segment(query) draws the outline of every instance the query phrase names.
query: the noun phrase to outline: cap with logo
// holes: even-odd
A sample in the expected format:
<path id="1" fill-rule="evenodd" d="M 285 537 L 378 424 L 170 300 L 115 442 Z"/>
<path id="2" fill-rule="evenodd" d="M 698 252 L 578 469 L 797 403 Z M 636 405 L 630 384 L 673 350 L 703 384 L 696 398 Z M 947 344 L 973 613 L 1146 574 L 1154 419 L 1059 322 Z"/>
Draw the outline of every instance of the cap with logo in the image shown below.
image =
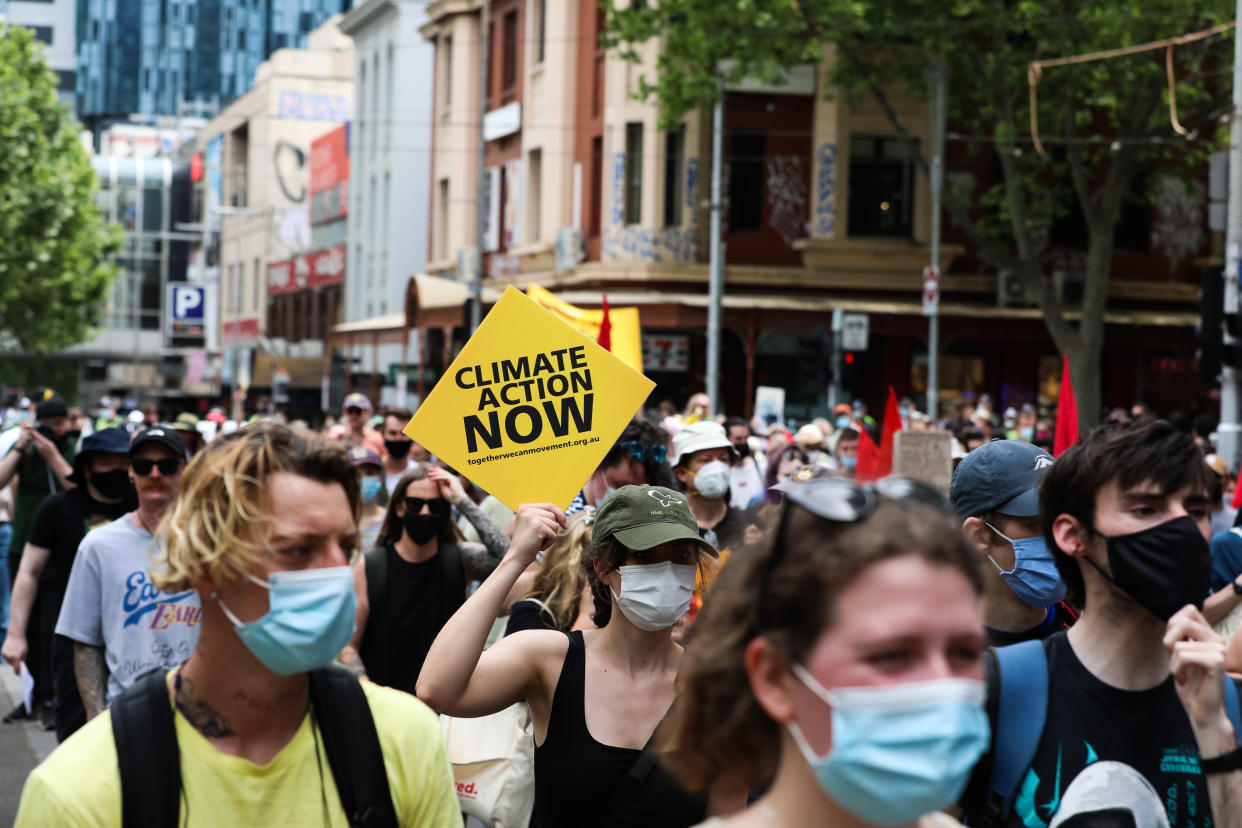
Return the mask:
<path id="1" fill-rule="evenodd" d="M 1039 485 L 1043 476 L 1053 463 L 1053 457 L 1045 451 L 1023 440 L 993 440 L 968 453 L 954 472 L 950 488 L 950 499 L 955 513 L 962 519 L 994 511 L 1012 517 L 1033 517 L 1039 514 Z"/>
<path id="2" fill-rule="evenodd" d="M 57 417 L 63 417 L 68 415 L 68 407 L 64 398 L 47 388 L 43 398 L 37 402 L 35 415 L 37 420 L 45 420 Z"/>
<path id="3" fill-rule="evenodd" d="M 90 455 L 96 453 L 105 453 L 127 455 L 130 451 L 130 444 L 129 433 L 123 428 L 109 428 L 96 431 L 81 440 L 73 464 L 73 471 L 67 479 L 76 484 L 81 485 L 86 482 L 82 472 Z"/>
<path id="4" fill-rule="evenodd" d="M 132 456 L 140 446 L 150 443 L 157 443 L 170 449 L 179 459 L 185 459 L 187 455 L 185 444 L 174 428 L 164 425 L 155 425 L 143 430 L 136 435 L 129 447 L 129 454 Z"/>
<path id="5" fill-rule="evenodd" d="M 379 455 L 371 449 L 361 445 L 356 445 L 349 449 L 348 454 L 350 461 L 354 466 L 367 465 L 381 466 L 381 459 Z"/>
<path id="6" fill-rule="evenodd" d="M 372 411 L 372 406 L 371 402 L 367 396 L 359 392 L 355 392 L 345 396 L 342 406 L 342 410 L 344 411 L 354 407 L 359 408 L 367 412 Z"/>
<path id="7" fill-rule="evenodd" d="M 697 523 L 688 506 L 687 495 L 664 487 L 645 485 L 629 485 L 620 488 L 604 500 L 595 513 L 592 531 L 592 541 L 598 543 L 609 537 L 614 537 L 627 548 L 633 550 L 645 550 L 669 542 L 683 540 L 694 542 L 703 552 L 713 557 L 719 556 L 717 550 L 699 535 Z"/>
<path id="8" fill-rule="evenodd" d="M 683 427 L 673 438 L 673 466 L 681 465 L 683 458 L 697 451 L 716 448 L 728 448 L 732 453 L 736 452 L 723 427 L 718 423 L 711 421 L 700 421 Z"/>

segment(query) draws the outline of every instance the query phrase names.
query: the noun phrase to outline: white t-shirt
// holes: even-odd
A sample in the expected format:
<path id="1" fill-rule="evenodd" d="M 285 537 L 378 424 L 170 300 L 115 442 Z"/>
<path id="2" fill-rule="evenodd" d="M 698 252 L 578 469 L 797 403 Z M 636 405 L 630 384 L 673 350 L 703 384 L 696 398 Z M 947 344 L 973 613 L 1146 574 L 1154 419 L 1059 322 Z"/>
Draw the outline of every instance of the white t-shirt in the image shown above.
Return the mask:
<path id="1" fill-rule="evenodd" d="M 763 477 L 754 458 L 746 457 L 739 465 L 730 467 L 730 504 L 733 508 L 740 509 L 748 508 L 755 500 L 764 494 L 764 484 Z"/>
<path id="2" fill-rule="evenodd" d="M 68 580 L 68 585 L 55 632 L 80 643 L 105 648 L 105 661 L 109 672 L 106 703 L 110 703 L 143 674 L 154 668 L 171 668 L 185 661 L 197 644 L 202 616 L 200 597 L 194 589 L 172 594 L 153 587 L 149 573 L 153 566 L 149 556 L 156 548 L 152 535 L 135 525 L 129 514 L 86 534 L 81 543 Z"/>
<path id="3" fill-rule="evenodd" d="M 388 473 L 386 465 L 384 468 L 385 480 L 385 487 L 389 496 L 391 496 L 397 483 L 405 472 L 416 463 L 412 460 L 408 460 L 406 468 L 394 473 Z"/>

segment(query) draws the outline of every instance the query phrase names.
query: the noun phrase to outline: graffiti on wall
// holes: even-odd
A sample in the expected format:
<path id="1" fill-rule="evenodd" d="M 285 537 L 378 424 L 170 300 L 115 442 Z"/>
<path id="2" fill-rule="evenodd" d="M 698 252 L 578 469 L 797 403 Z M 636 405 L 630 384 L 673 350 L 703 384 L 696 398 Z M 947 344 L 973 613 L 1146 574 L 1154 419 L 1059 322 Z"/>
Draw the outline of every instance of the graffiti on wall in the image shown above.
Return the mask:
<path id="1" fill-rule="evenodd" d="M 699 162 L 697 158 L 687 158 L 684 176 L 685 192 L 684 203 L 690 217 L 685 226 L 654 229 L 647 226 L 624 226 L 624 186 L 625 162 L 623 154 L 616 154 L 613 165 L 613 193 L 610 209 L 610 227 L 605 230 L 603 241 L 603 260 L 608 261 L 624 260 L 647 263 L 691 262 L 697 258 L 698 226 L 697 193 L 699 174 Z"/>
<path id="2" fill-rule="evenodd" d="M 835 231 L 836 209 L 835 211 L 837 146 L 832 143 L 825 143 L 818 148 L 816 159 L 817 167 L 814 229 L 817 236 L 831 236 Z"/>
<path id="3" fill-rule="evenodd" d="M 1152 224 L 1150 240 L 1152 248 L 1163 252 L 1169 261 L 1171 276 L 1180 264 L 1195 255 L 1204 244 L 1204 235 L 1206 200 L 1203 186 L 1200 182 L 1185 180 L 1175 175 L 1167 174 L 1160 177 L 1155 185 Z"/>
<path id="4" fill-rule="evenodd" d="M 769 224 L 779 234 L 786 244 L 792 246 L 793 242 L 805 235 L 807 200 L 807 189 L 803 158 L 797 155 L 774 155 L 767 158 L 766 183 L 769 206 Z"/>

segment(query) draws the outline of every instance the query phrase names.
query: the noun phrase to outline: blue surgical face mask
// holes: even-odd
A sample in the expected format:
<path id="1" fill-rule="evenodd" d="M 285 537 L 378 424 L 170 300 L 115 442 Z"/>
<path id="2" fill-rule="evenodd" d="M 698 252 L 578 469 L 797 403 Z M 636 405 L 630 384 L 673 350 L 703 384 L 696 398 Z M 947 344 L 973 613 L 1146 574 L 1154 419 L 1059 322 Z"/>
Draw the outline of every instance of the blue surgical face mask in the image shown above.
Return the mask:
<path id="1" fill-rule="evenodd" d="M 825 756 L 816 755 L 795 721 L 787 727 L 824 791 L 837 803 L 861 819 L 877 825 L 892 826 L 912 824 L 921 816 L 957 802 L 977 761 L 990 742 L 990 729 L 984 708 L 985 686 L 980 680 L 950 679 L 867 687 L 825 689 L 801 665 L 793 665 L 794 675 L 831 709 L 831 748 Z"/>
<path id="2" fill-rule="evenodd" d="M 857 456 L 846 456 L 838 458 L 842 467 L 846 469 L 855 469 L 857 465 Z"/>
<path id="3" fill-rule="evenodd" d="M 1041 536 L 1027 538 L 1011 539 L 989 524 L 984 524 L 1000 537 L 1011 543 L 1014 554 L 1014 568 L 1008 571 L 1003 570 L 989 554 L 989 559 L 997 569 L 1006 584 L 1023 602 L 1032 607 L 1042 608 L 1062 600 L 1067 592 L 1056 565 L 1054 557 Z"/>
<path id="4" fill-rule="evenodd" d="M 837 429 L 841 429 L 851 426 L 851 418 L 847 415 L 839 415 L 835 420 L 835 426 Z"/>
<path id="5" fill-rule="evenodd" d="M 269 590 L 269 611 L 256 621 L 243 623 L 213 594 L 224 613 L 233 624 L 239 637 L 255 657 L 273 672 L 284 675 L 306 672 L 329 664 L 350 640 L 354 632 L 356 603 L 352 569 L 346 566 L 305 570 L 272 572 L 266 583 L 250 574 L 250 580 Z"/>
<path id="6" fill-rule="evenodd" d="M 384 482 L 377 476 L 368 476 L 362 478 L 360 489 L 362 501 L 367 504 L 374 502 Z"/>

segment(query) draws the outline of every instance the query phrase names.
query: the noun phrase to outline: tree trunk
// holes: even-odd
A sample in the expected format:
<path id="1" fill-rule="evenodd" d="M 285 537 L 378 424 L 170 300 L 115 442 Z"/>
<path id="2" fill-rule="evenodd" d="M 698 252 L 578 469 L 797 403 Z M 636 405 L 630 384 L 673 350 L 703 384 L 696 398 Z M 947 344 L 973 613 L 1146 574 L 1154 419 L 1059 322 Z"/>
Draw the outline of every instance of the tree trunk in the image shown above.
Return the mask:
<path id="1" fill-rule="evenodd" d="M 1104 314 L 1107 302 L 1116 220 L 1114 211 L 1105 220 L 1089 224 L 1089 237 L 1083 295 L 1081 308 L 1082 316 L 1078 327 L 1077 350 L 1070 353 L 1072 383 L 1078 410 L 1079 433 L 1083 436 L 1102 421 L 1102 384 L 1101 367 L 1104 338 Z"/>

